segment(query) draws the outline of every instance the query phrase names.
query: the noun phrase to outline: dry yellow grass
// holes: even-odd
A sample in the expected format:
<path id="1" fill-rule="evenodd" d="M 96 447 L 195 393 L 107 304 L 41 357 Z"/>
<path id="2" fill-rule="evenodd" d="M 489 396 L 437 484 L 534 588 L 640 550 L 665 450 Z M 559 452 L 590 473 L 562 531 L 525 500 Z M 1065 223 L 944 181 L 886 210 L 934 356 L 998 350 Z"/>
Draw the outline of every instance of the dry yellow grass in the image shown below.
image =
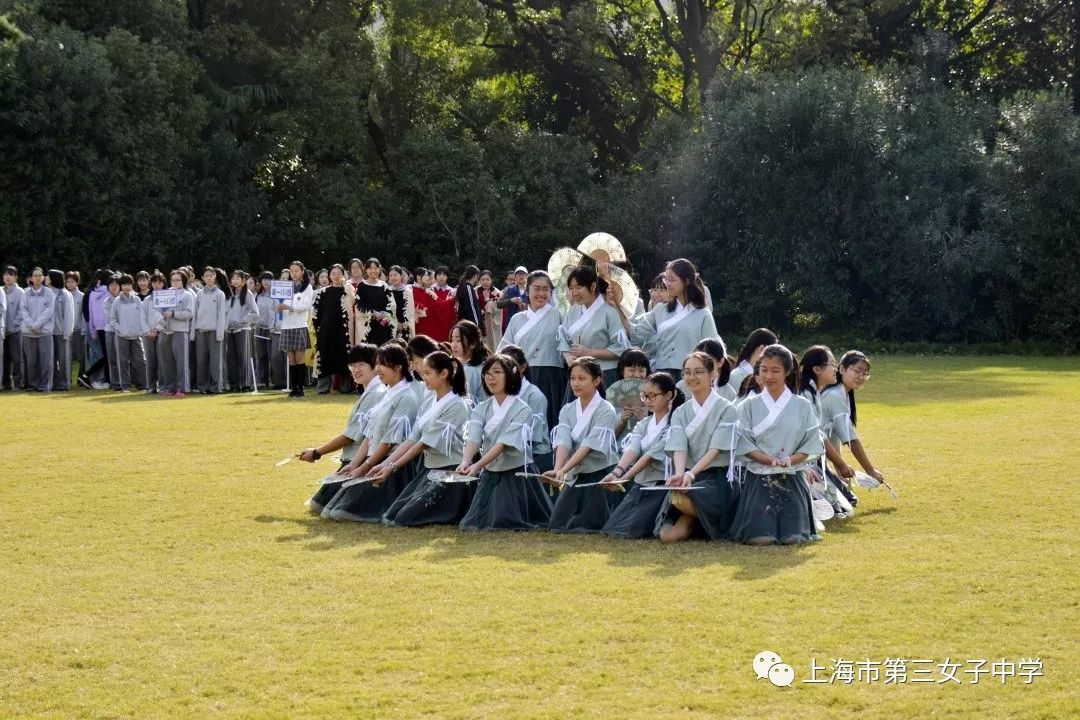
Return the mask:
<path id="1" fill-rule="evenodd" d="M 861 435 L 902 499 L 862 490 L 859 513 L 810 547 L 755 549 L 703 542 L 679 546 L 538 534 L 464 534 L 448 527 L 412 530 L 328 523 L 308 516 L 300 505 L 330 461 L 272 470 L 274 460 L 338 432 L 349 406 L 345 398 L 217 397 L 176 401 L 101 393 L 2 395 L 0 509 L 0 716 L 9 717 L 675 718 L 982 717 L 1066 718 L 1080 708 L 1077 539 L 1080 528 L 1074 473 L 1080 465 L 1080 362 L 1063 359 L 934 359 L 881 357 L 860 405 Z M 812 656 L 827 665 L 833 660 L 1042 658 L 1044 675 L 1028 685 L 1018 678 L 957 685 L 805 684 Z M 774 650 L 796 669 L 795 686 L 783 690 L 755 678 L 749 662 L 762 649 Z"/>

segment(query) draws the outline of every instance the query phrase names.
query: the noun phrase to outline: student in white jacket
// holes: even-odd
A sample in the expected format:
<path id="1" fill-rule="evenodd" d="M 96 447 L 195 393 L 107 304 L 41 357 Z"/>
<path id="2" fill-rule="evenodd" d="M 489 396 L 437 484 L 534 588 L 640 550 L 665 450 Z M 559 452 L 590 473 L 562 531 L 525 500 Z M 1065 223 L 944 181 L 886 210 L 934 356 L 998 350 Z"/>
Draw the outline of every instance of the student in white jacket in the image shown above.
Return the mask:
<path id="1" fill-rule="evenodd" d="M 308 321 L 313 302 L 314 293 L 307 269 L 300 261 L 294 261 L 289 265 L 290 277 L 294 287 L 294 294 L 292 298 L 278 304 L 276 309 L 284 314 L 281 324 L 281 348 L 288 354 L 288 374 L 290 390 L 289 397 L 303 397 L 306 378 L 305 351 L 309 348 Z"/>

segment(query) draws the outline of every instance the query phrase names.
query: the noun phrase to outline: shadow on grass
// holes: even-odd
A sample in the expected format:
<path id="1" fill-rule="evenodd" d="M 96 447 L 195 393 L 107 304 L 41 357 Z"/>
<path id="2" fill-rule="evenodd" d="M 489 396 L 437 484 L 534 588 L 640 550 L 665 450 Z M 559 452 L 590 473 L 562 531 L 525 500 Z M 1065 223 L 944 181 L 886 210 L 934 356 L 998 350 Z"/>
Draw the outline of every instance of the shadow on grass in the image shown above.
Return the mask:
<path id="1" fill-rule="evenodd" d="M 710 542 L 695 540 L 675 545 L 665 545 L 654 539 L 622 540 L 600 535 L 562 535 L 539 531 L 519 531 L 465 532 L 450 526 L 431 526 L 419 528 L 394 527 L 365 523 L 342 523 L 314 517 L 280 517 L 264 515 L 253 518 L 255 522 L 266 524 L 290 523 L 300 532 L 276 537 L 279 543 L 303 543 L 310 552 L 323 552 L 359 545 L 361 558 L 372 559 L 406 556 L 435 564 L 450 564 L 476 557 L 486 557 L 537 566 L 550 565 L 572 556 L 601 554 L 611 566 L 643 569 L 655 577 L 672 577 L 688 571 L 711 567 L 734 567 L 736 580 L 758 580 L 795 567 L 812 558 L 814 544 L 757 548 L 730 542 Z M 856 526 L 848 524 L 843 532 L 855 532 Z M 830 527 L 829 533 L 842 527 L 837 524 Z"/>

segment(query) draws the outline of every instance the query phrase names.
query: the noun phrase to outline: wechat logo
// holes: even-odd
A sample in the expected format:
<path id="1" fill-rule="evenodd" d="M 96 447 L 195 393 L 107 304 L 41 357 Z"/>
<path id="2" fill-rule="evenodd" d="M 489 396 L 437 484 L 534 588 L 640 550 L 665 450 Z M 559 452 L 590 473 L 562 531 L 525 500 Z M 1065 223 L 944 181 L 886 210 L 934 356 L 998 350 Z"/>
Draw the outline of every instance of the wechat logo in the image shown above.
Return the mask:
<path id="1" fill-rule="evenodd" d="M 754 659 L 752 663 L 757 679 L 767 679 L 776 687 L 790 687 L 794 679 L 794 669 L 789 665 L 783 663 L 779 655 L 771 651 L 761 651 Z"/>

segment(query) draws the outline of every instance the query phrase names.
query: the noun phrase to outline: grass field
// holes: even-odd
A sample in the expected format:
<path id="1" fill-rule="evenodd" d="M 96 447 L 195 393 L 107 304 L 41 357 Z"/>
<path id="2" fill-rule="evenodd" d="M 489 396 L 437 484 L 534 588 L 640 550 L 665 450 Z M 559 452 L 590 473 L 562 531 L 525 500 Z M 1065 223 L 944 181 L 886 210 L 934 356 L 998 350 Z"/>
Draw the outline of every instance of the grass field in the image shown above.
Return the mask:
<path id="1" fill-rule="evenodd" d="M 445 527 L 413 530 L 328 523 L 308 516 L 301 504 L 333 461 L 273 469 L 275 460 L 339 432 L 349 399 L 229 396 L 180 400 L 79 391 L 66 395 L 0 395 L 0 578 L 0 717 L 690 718 L 1067 718 L 1080 712 L 1080 572 L 1076 469 L 1080 467 L 1080 361 L 1072 359 L 878 357 L 859 409 L 861 437 L 901 499 L 863 490 L 858 514 L 809 547 L 756 549 L 700 542 L 681 546 L 540 534 L 466 534 Z M 1041 657 L 1044 675 L 1032 681 L 960 675 L 963 684 L 912 684 L 865 683 L 807 684 L 811 662 L 897 658 L 960 662 Z M 750 660 L 767 648 L 795 668 L 795 684 L 781 689 L 755 677 Z"/>

